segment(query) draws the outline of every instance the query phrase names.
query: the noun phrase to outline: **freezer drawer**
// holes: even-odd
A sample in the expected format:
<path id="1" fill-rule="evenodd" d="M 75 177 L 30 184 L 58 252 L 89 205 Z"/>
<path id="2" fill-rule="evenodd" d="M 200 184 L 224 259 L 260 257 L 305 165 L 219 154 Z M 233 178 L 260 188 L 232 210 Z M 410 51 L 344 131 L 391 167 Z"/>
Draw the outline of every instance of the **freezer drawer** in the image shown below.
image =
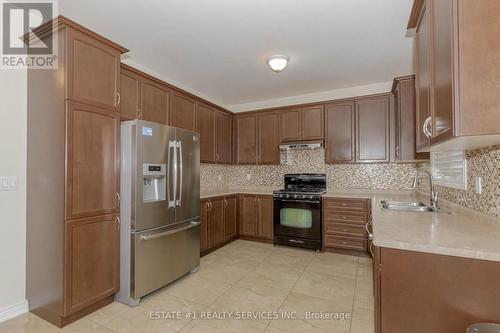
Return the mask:
<path id="1" fill-rule="evenodd" d="M 131 290 L 130 297 L 138 299 L 160 288 L 186 274 L 199 266 L 200 260 L 200 244 L 199 240 L 200 234 L 200 221 L 182 223 L 171 226 L 140 232 L 133 233 L 131 237 L 132 263 Z"/>

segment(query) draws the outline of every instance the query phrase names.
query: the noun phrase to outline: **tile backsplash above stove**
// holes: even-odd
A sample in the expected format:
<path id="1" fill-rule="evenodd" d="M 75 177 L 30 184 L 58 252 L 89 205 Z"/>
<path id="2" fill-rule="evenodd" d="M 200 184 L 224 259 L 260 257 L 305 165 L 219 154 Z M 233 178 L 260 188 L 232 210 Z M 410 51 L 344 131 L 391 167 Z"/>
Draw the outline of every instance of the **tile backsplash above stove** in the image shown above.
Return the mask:
<path id="1" fill-rule="evenodd" d="M 328 165 L 324 163 L 324 149 L 317 149 L 313 150 L 293 150 L 281 152 L 281 165 L 221 165 L 201 164 L 201 187 L 253 186 L 282 186 L 284 173 L 325 173 L 327 177 L 327 185 L 329 189 L 411 189 L 412 181 L 418 165 L 414 163 L 365 164 L 348 164 Z"/>

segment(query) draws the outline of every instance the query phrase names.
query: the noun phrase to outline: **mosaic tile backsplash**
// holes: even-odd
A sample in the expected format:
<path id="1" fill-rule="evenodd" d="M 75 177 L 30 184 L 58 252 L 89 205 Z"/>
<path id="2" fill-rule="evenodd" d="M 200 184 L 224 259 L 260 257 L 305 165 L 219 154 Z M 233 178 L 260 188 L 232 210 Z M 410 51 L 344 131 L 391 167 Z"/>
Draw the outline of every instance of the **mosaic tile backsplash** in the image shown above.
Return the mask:
<path id="1" fill-rule="evenodd" d="M 466 151 L 467 175 L 467 190 L 436 185 L 436 190 L 441 198 L 469 208 L 477 210 L 496 217 L 500 217 L 500 145 L 471 151 Z M 482 177 L 482 194 L 475 194 L 475 177 Z M 430 169 L 430 164 L 421 164 L 420 168 Z M 428 185 L 423 182 L 421 187 L 428 191 Z"/>
<path id="2" fill-rule="evenodd" d="M 327 174 L 328 189 L 407 189 L 411 188 L 413 177 L 417 169 L 417 165 L 412 163 L 366 164 L 353 164 L 325 165 L 324 160 L 325 149 L 318 149 L 314 150 L 294 150 L 281 153 L 281 165 L 244 166 L 240 165 L 218 165 L 202 164 L 201 169 L 201 187 L 247 186 L 283 186 L 283 176 L 287 173 L 323 173 Z"/>

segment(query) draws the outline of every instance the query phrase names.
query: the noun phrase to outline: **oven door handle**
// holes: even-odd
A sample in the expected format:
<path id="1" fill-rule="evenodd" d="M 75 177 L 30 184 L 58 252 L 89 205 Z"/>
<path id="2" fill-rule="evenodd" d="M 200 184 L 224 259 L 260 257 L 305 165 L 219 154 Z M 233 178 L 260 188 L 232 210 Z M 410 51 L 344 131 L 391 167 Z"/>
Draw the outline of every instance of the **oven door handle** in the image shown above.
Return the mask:
<path id="1" fill-rule="evenodd" d="M 273 200 L 280 202 L 288 202 L 307 203 L 311 203 L 318 204 L 322 202 L 320 200 L 316 201 L 312 200 L 291 200 L 276 198 Z"/>

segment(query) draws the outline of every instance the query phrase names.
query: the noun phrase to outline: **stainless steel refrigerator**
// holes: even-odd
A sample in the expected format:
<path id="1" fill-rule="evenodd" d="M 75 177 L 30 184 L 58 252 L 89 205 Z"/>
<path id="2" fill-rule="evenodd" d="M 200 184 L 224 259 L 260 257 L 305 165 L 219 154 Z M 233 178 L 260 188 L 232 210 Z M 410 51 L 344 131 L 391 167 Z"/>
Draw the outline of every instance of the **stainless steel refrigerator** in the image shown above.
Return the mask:
<path id="1" fill-rule="evenodd" d="M 131 306 L 139 305 L 140 298 L 197 269 L 200 262 L 200 178 L 199 171 L 200 160 L 199 137 L 197 133 L 181 129 L 140 120 L 122 122 L 121 129 L 121 196 L 120 200 L 121 232 L 120 292 L 116 296 L 117 300 Z"/>

